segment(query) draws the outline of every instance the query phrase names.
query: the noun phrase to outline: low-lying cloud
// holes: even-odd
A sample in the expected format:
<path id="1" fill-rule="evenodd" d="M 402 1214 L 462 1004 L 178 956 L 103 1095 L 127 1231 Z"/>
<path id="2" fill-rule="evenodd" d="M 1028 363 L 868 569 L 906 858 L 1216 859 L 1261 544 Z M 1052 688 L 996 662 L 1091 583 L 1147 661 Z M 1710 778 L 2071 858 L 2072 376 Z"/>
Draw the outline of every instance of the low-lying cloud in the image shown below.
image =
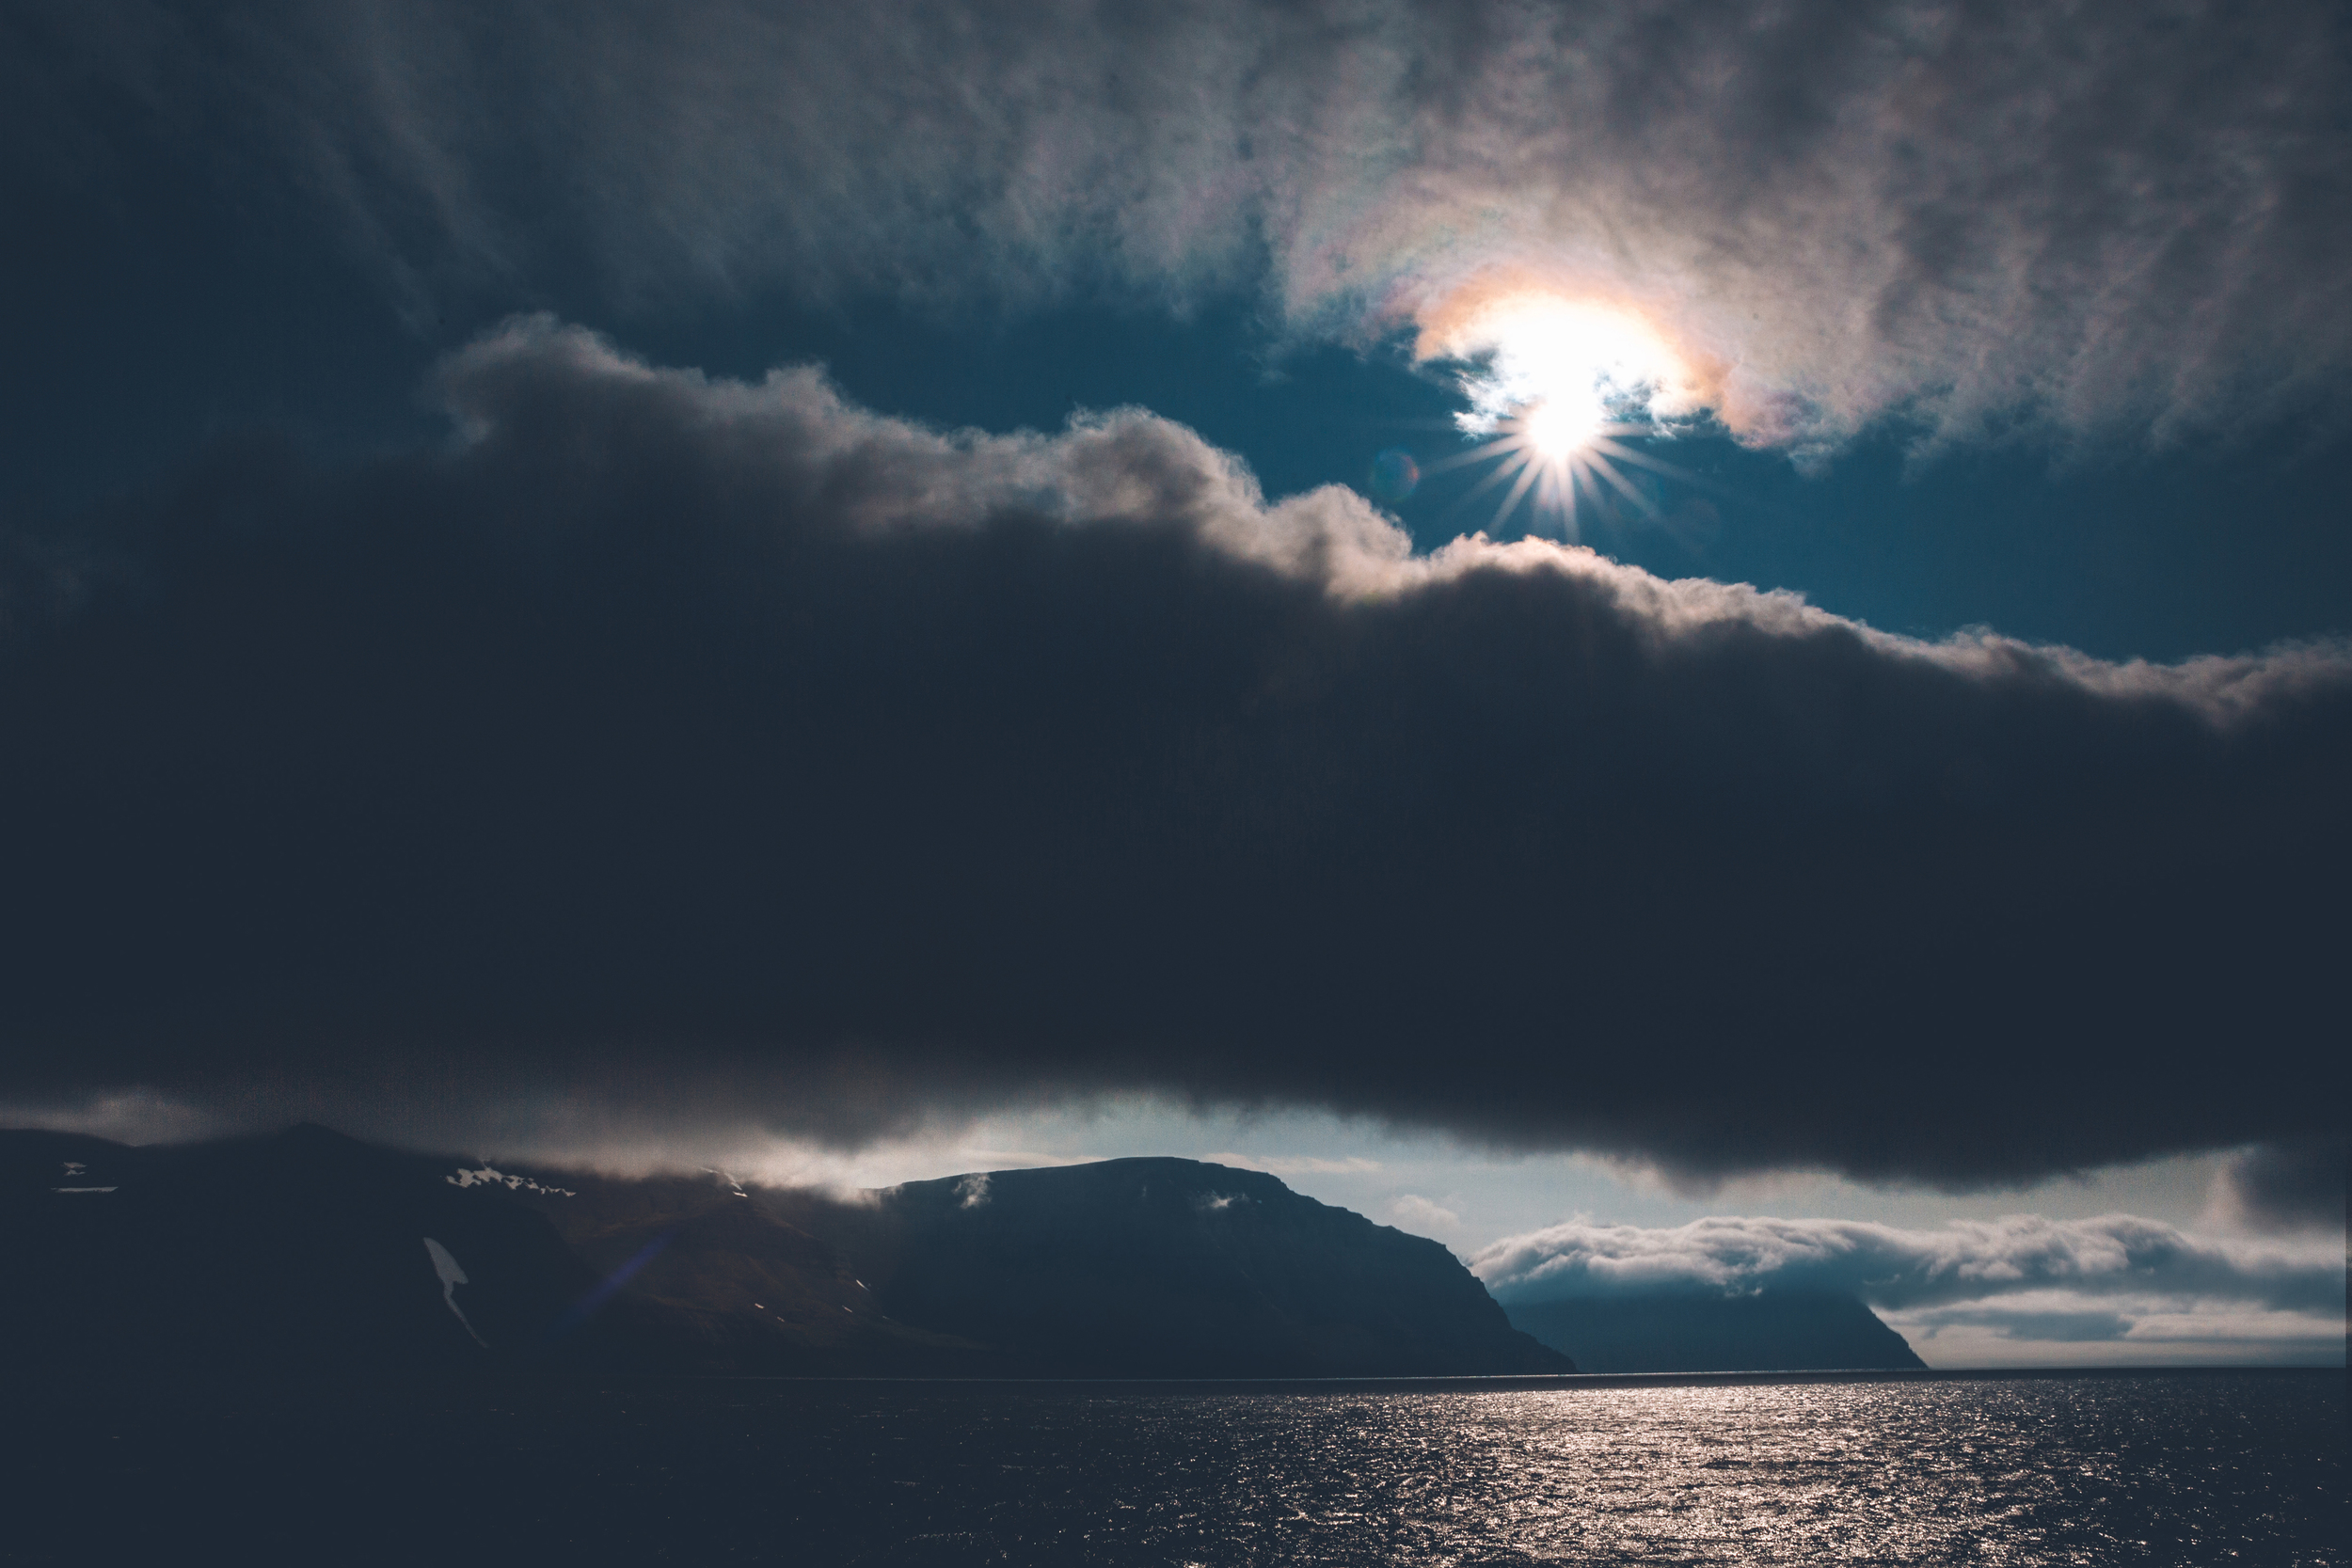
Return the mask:
<path id="1" fill-rule="evenodd" d="M 2153 1220 L 2121 1214 L 2070 1221 L 2023 1214 L 1920 1231 L 1863 1221 L 1714 1216 L 1668 1229 L 1573 1221 L 1494 1243 L 1474 1256 L 1470 1266 L 1501 1300 L 1532 1302 L 1688 1290 L 1732 1294 L 1764 1289 L 1857 1295 L 1874 1307 L 1900 1311 L 2062 1291 L 2076 1296 L 2153 1296 L 2240 1302 L 2277 1311 L 2342 1315 L 2344 1294 L 2342 1256 L 2323 1243 L 2298 1245 L 2202 1237 Z"/>
<path id="2" fill-rule="evenodd" d="M 987 309 L 1096 293 L 1174 304 L 1263 287 L 1294 330 L 1359 339 L 1440 317 L 1498 278 L 1530 278 L 1645 314 L 1712 377 L 1708 401 L 1745 438 L 1816 450 L 1888 417 L 1960 440 L 2030 432 L 2163 441 L 2214 436 L 2296 415 L 2340 423 L 2352 349 L 2352 277 L 2337 264 L 2352 238 L 2344 10 L 2318 2 L 2242 8 L 1893 3 L 1525 5 L 1507 0 L 1299 5 L 1218 0 L 1149 8 L 897 0 L 855 8 L 784 0 L 215 7 L 65 0 L 11 8 L 8 143 L 40 168 L 89 172 L 140 135 L 167 148 L 193 123 L 216 131 L 206 180 L 239 163 L 334 210 L 427 319 L 438 294 L 484 287 L 511 299 L 600 296 L 625 310 L 772 291 L 827 300 L 873 292 Z"/>
<path id="3" fill-rule="evenodd" d="M 321 1113 L 354 1130 L 478 1149 L 534 1116 L 598 1132 L 762 1124 L 843 1145 L 1038 1096 L 1151 1089 L 1214 1104 L 1310 1104 L 1523 1148 L 1589 1148 L 1705 1176 L 1785 1165 L 1959 1184 L 2328 1132 L 2343 1086 L 2338 996 L 2352 740 L 2352 658 L 2331 645 L 2149 666 L 1974 634 L 1931 643 L 1882 634 L 1775 592 L 1653 576 L 1550 543 L 1467 541 L 1418 557 L 1393 521 L 1338 488 L 1268 504 L 1243 466 L 1167 420 L 1125 410 L 1017 437 L 931 432 L 850 407 L 808 369 L 744 386 L 652 367 L 544 319 L 516 323 L 447 367 L 453 446 L 328 470 L 247 449 L 93 524 L 77 598 L 0 645 L 0 812 L 8 835 L 0 1002 L 18 1103 L 163 1103 L 232 1120 Z"/>
<path id="4" fill-rule="evenodd" d="M 1419 1195 L 1404 1194 L 1391 1203 L 1391 1214 L 1398 1226 L 1418 1233 L 1453 1231 L 1459 1228 L 1461 1222 L 1456 1212 Z"/>

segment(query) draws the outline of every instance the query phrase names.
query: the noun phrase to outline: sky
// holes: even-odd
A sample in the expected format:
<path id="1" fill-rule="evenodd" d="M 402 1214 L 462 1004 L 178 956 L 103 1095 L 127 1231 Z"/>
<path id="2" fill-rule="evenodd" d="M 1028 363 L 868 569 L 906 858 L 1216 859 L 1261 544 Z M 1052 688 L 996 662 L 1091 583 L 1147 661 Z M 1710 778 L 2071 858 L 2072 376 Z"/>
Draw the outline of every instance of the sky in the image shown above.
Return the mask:
<path id="1" fill-rule="evenodd" d="M 87 4 L 0 4 L 0 262 L 9 282 L 0 477 L 0 806 L 8 816 L 0 1118 L 161 1138 L 307 1117 L 414 1146 L 630 1168 L 704 1164 L 845 1184 L 1134 1152 L 1220 1158 L 1450 1244 L 1502 1295 L 1826 1282 L 1863 1292 L 1933 1365 L 2343 1358 L 2344 792 L 2352 753 L 2352 74 L 2340 9 L 1894 5 L 1024 6 Z"/>

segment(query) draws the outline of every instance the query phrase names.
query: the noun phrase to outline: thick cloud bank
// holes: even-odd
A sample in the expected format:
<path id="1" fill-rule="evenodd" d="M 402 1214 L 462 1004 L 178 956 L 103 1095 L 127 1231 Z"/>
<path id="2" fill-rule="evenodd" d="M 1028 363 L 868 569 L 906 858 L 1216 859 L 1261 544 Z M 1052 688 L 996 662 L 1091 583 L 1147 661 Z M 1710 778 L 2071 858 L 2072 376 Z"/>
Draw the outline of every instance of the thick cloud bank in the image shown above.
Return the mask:
<path id="1" fill-rule="evenodd" d="M 1180 427 L 1131 411 L 1018 438 L 934 434 L 850 408 L 807 370 L 745 387 L 632 363 L 588 334 L 519 322 L 448 367 L 453 447 L 328 473 L 247 451 L 112 518 L 85 544 L 76 608 L 22 621 L 0 652 L 0 810 L 7 823 L 0 1014 L 22 1096 L 145 1093 L 258 1116 L 335 1096 L 353 1129 L 470 1137 L 533 1102 L 643 1124 L 736 1117 L 853 1141 L 940 1106 L 1122 1086 L 1333 1107 L 1523 1145 L 1607 1148 L 1703 1173 L 1787 1164 L 1957 1183 L 2328 1131 L 2344 1089 L 2339 996 L 2352 665 L 2339 649 L 2121 666 L 1983 634 L 1934 645 L 1880 634 L 1778 594 L 1652 577 L 1576 548 L 1470 540 L 1425 558 L 1361 499 L 1333 488 L 1267 506 L 1247 471 Z"/>
<path id="2" fill-rule="evenodd" d="M 2304 1244 L 2216 1240 L 2143 1218 L 2118 1214 L 2071 1222 L 2023 1214 L 1926 1230 L 1839 1220 L 1712 1217 L 1661 1229 L 1575 1222 L 1497 1242 L 1471 1259 L 1471 1269 L 1507 1304 L 1667 1293 L 1830 1292 L 1860 1296 L 1914 1340 L 1947 1339 L 1930 1351 L 2031 1340 L 2079 1356 L 2083 1347 L 2110 1341 L 2126 1352 L 2160 1346 L 2205 1346 L 2207 1354 L 2262 1353 L 2339 1359 L 2345 1297 L 2340 1236 Z"/>
<path id="3" fill-rule="evenodd" d="M 1645 1293 L 1677 1287 L 1727 1292 L 1763 1288 L 1854 1292 L 1878 1307 L 1902 1310 L 2062 1289 L 2083 1294 L 2163 1294 L 2243 1300 L 2280 1309 L 2342 1312 L 2342 1259 L 2321 1251 L 2199 1237 L 2155 1221 L 2122 1214 L 2068 1222 L 2024 1214 L 1924 1231 L 1841 1220 L 1711 1217 L 1669 1229 L 1572 1222 L 1494 1243 L 1472 1259 L 1473 1270 L 1506 1302 Z"/>
<path id="4" fill-rule="evenodd" d="M 898 0 L 861 7 L 718 0 L 193 6 L 39 0 L 10 8 L 9 143 L 41 168 L 99 169 L 127 136 L 212 135 L 210 178 L 243 159 L 338 210 L 419 301 L 463 278 L 501 277 L 532 293 L 592 268 L 605 298 L 647 302 L 721 287 L 835 296 L 880 287 L 942 300 L 1018 302 L 1098 286 L 1181 299 L 1268 278 L 1297 325 L 1351 334 L 1444 312 L 1462 289 L 1515 276 L 1638 307 L 1712 375 L 1718 412 L 1749 438 L 1816 446 L 1893 413 L 1963 438 L 2016 428 L 2179 439 L 2299 413 L 2339 421 L 2351 354 L 2352 59 L 2344 8 L 1992 4 L 1432 3 L 1049 5 Z"/>

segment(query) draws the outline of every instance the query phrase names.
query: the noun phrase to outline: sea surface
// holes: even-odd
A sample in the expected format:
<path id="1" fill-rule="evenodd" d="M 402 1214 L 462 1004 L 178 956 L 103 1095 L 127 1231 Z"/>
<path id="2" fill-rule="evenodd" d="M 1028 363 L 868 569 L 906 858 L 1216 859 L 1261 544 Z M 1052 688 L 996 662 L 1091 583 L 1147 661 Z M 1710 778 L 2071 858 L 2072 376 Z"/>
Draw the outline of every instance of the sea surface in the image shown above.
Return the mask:
<path id="1" fill-rule="evenodd" d="M 2310 1371 L 1318 1385 L 1108 1385 L 613 1379 L 475 1384 L 78 1384 L 4 1388 L 10 1438 L 0 1561 L 772 1562 L 823 1564 L 1535 1564 L 1539 1563 L 2340 1564 L 2352 1560 L 2344 1372 Z"/>

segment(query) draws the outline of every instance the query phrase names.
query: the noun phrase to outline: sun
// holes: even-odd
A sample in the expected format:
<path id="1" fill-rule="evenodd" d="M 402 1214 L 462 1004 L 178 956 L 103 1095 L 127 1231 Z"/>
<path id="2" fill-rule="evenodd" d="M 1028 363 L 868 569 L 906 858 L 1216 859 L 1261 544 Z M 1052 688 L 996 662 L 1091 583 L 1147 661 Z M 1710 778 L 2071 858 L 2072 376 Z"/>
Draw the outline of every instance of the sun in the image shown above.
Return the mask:
<path id="1" fill-rule="evenodd" d="M 1627 309 L 1544 292 L 1523 290 L 1496 293 L 1453 312 L 1445 327 L 1425 335 L 1422 354 L 1465 361 L 1460 384 L 1471 405 L 1456 421 L 1466 434 L 1485 439 L 1471 451 L 1430 467 L 1431 473 L 1466 463 L 1493 460 L 1497 468 L 1462 499 L 1510 483 L 1494 518 L 1497 526 L 1531 496 L 1539 515 L 1556 516 L 1569 539 L 1578 537 L 1581 497 L 1597 507 L 1614 495 L 1652 516 L 1658 510 L 1615 467 L 1619 462 L 1671 474 L 1671 467 L 1614 438 L 1657 433 L 1660 420 L 1683 402 L 1690 376 L 1678 356 L 1648 323 Z"/>
<path id="2" fill-rule="evenodd" d="M 1549 398 L 1528 408 L 1518 420 L 1518 435 L 1536 459 L 1554 464 L 1566 462 L 1599 436 L 1607 414 L 1597 398 L 1579 399 L 1572 396 Z"/>

